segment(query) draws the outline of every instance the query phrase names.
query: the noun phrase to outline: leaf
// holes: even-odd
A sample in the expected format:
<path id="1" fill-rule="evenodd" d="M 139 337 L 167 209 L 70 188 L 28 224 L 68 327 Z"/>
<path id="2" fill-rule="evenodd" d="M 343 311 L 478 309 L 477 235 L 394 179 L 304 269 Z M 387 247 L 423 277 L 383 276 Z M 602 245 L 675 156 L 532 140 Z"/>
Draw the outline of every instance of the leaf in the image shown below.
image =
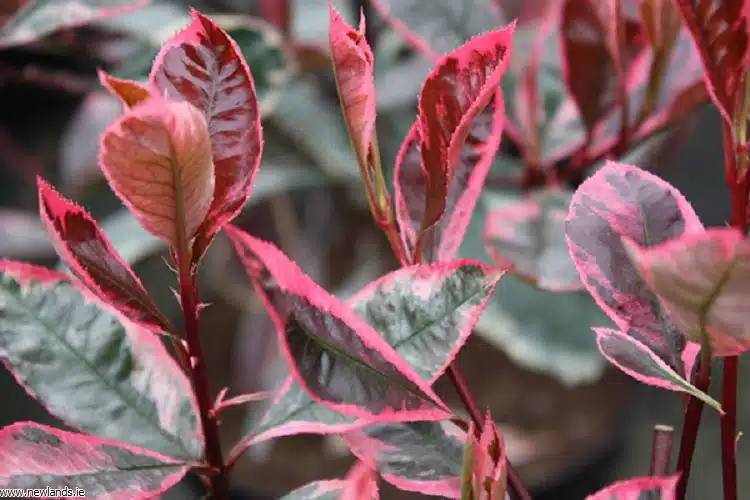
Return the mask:
<path id="1" fill-rule="evenodd" d="M 349 471 L 345 480 L 345 484 L 341 492 L 339 500 L 378 500 L 380 497 L 377 482 L 377 474 L 375 468 L 369 463 L 362 461 L 358 461 Z"/>
<path id="2" fill-rule="evenodd" d="M 120 100 L 127 109 L 146 101 L 151 95 L 150 89 L 137 82 L 130 80 L 120 78 L 110 75 L 99 69 L 98 74 L 99 80 L 109 93 Z"/>
<path id="3" fill-rule="evenodd" d="M 568 0 L 563 3 L 561 23 L 562 49 L 565 77 L 569 90 L 580 111 L 586 130 L 590 133 L 596 124 L 615 104 L 617 97 L 618 73 L 618 61 L 615 56 L 619 53 L 619 47 L 613 47 L 609 37 L 614 33 L 615 37 L 618 29 L 617 16 L 614 11 L 617 0 Z"/>
<path id="4" fill-rule="evenodd" d="M 0 49 L 30 43 L 61 29 L 71 28 L 87 24 L 97 20 L 130 12 L 148 5 L 151 0 L 29 0 L 0 29 Z"/>
<path id="5" fill-rule="evenodd" d="M 491 269 L 479 263 L 466 260 L 456 260 L 449 263 L 411 266 L 394 271 L 371 283 L 350 299 L 349 304 L 364 320 L 416 370 L 420 377 L 432 384 L 440 377 L 467 340 L 501 277 L 503 272 Z"/>
<path id="6" fill-rule="evenodd" d="M 189 467 L 184 463 L 147 450 L 93 436 L 71 433 L 31 422 L 15 423 L 0 430 L 0 486 L 4 488 L 39 489 L 49 491 L 47 488 L 62 490 L 65 497 L 72 496 L 69 492 L 84 491 L 87 499 L 128 500 L 150 499 L 175 485 L 186 473 Z M 50 492 L 49 497 L 57 497 L 56 493 Z"/>
<path id="7" fill-rule="evenodd" d="M 14 209 L 0 208 L 0 258 L 23 259 L 36 259 L 54 257 L 54 251 L 47 235 L 36 214 Z"/>
<path id="8" fill-rule="evenodd" d="M 209 133 L 215 172 L 215 184 L 213 199 L 203 222 L 197 232 L 193 248 L 193 260 L 199 259 L 222 226 L 238 214 L 249 197 L 262 155 L 262 132 L 258 105 L 253 78 L 236 42 L 206 16 L 192 9 L 192 21 L 190 25 L 173 36 L 162 48 L 155 60 L 149 81 L 162 94 L 171 99 L 186 100 L 204 114 Z"/>
<path id="9" fill-rule="evenodd" d="M 357 31 L 347 24 L 329 2 L 330 33 L 329 37 L 336 85 L 343 113 L 360 170 L 366 183 L 368 193 L 373 196 L 380 192 L 375 185 L 380 168 L 379 152 L 374 144 L 375 138 L 376 98 L 374 80 L 374 59 L 372 51 L 365 37 L 365 17 L 361 15 L 359 27 Z M 380 200 L 374 199 L 378 204 L 374 206 L 383 216 Z"/>
<path id="10" fill-rule="evenodd" d="M 605 328 L 592 328 L 596 334 L 598 347 L 603 356 L 612 364 L 630 376 L 642 383 L 669 390 L 687 393 L 703 401 L 722 413 L 721 405 L 709 395 L 699 390 L 658 356 L 646 345 L 631 335 L 616 330 Z"/>
<path id="11" fill-rule="evenodd" d="M 452 51 L 476 35 L 489 31 L 506 22 L 490 0 L 471 0 L 463 2 L 454 2 L 450 0 L 435 0 L 428 3 L 418 0 L 369 0 L 390 28 L 400 35 L 405 41 L 419 52 L 434 59 L 438 59 L 441 54 Z"/>
<path id="12" fill-rule="evenodd" d="M 678 37 L 681 25 L 681 21 L 678 13 L 672 0 L 642 0 L 640 9 L 643 31 L 650 44 L 657 50 L 663 50 L 672 46 Z"/>
<path id="13" fill-rule="evenodd" d="M 415 247 L 415 257 L 420 255 L 421 240 L 425 231 L 434 225 L 445 213 L 451 180 L 461 175 L 460 166 L 463 146 L 470 134 L 473 120 L 487 107 L 494 97 L 496 107 L 501 103 L 501 94 L 496 90 L 510 59 L 512 38 L 515 27 L 515 22 L 504 28 L 474 38 L 440 60 L 423 85 L 419 98 L 418 124 L 422 141 L 421 151 L 422 167 L 425 177 L 426 203 L 420 230 Z M 491 121 L 490 132 L 497 132 L 499 118 L 495 116 Z M 454 244 L 456 249 L 461 242 L 459 236 Z M 472 191 L 480 189 L 472 185 Z M 458 211 L 464 206 L 457 206 Z"/>
<path id="14" fill-rule="evenodd" d="M 39 177 L 38 182 L 40 217 L 47 229 L 63 262 L 69 267 L 74 275 L 96 296 L 116 309 L 127 318 L 150 330 L 166 333 L 172 331 L 169 322 L 159 310 L 131 268 L 124 262 L 88 213 L 82 208 L 58 194 L 46 181 Z"/>
<path id="15" fill-rule="evenodd" d="M 209 131 L 204 118 L 198 109 L 186 102 L 169 101 L 161 98 L 153 98 L 131 109 L 109 126 L 102 136 L 100 151 L 100 166 L 113 190 L 149 233 L 164 241 L 177 251 L 181 251 L 193 237 L 206 216 L 214 189 L 214 170 Z"/>
<path id="16" fill-rule="evenodd" d="M 649 498 L 655 500 L 676 500 L 676 489 L 679 475 L 664 477 L 640 477 L 617 482 L 592 495 L 587 496 L 585 500 L 639 500 L 645 495 Z"/>
<path id="17" fill-rule="evenodd" d="M 608 324 L 607 316 L 602 312 L 587 292 L 560 293 L 549 293 L 522 281 L 507 272 L 496 288 L 475 328 L 475 332 L 494 347 L 503 351 L 515 362 L 528 369 L 553 376 L 567 387 L 598 380 L 607 364 L 598 351 L 595 338 L 590 327 Z M 490 263 L 483 236 L 483 225 L 490 211 L 512 204 L 523 202 L 523 197 L 518 194 L 485 190 L 479 202 L 460 252 L 461 257 Z"/>
<path id="18" fill-rule="evenodd" d="M 583 290 L 583 286 L 569 253 L 564 230 L 564 220 L 570 204 L 571 193 L 562 189 L 549 189 L 541 191 L 532 192 L 529 197 L 522 201 L 497 208 L 489 213 L 485 220 L 484 236 L 487 247 L 487 252 L 498 266 L 508 268 L 511 273 L 543 290 L 558 292 L 567 292 Z"/>
<path id="19" fill-rule="evenodd" d="M 676 6 L 695 43 L 705 70 L 704 75 L 707 89 L 712 99 L 723 116 L 730 124 L 734 123 L 735 95 L 741 88 L 743 76 L 748 65 L 748 25 L 746 2 L 742 0 L 676 0 Z"/>
<path id="20" fill-rule="evenodd" d="M 333 480 L 321 480 L 312 482 L 297 489 L 282 497 L 281 500 L 339 500 L 341 492 L 346 484 L 344 480 L 338 479 Z"/>
<path id="21" fill-rule="evenodd" d="M 503 438 L 498 431 L 494 421 L 487 413 L 481 435 L 478 435 L 472 422 L 467 434 L 466 451 L 462 475 L 462 499 L 473 500 L 505 500 L 506 496 L 507 465 Z"/>
<path id="22" fill-rule="evenodd" d="M 690 340 L 700 343 L 705 335 L 714 356 L 729 356 L 738 355 L 750 348 L 750 324 L 747 320 L 747 313 L 750 309 L 750 245 L 742 233 L 732 228 L 710 228 L 704 232 L 689 234 L 655 247 L 643 248 L 628 239 L 624 241 L 627 252 L 641 276 L 666 307 L 671 320 Z"/>
<path id="23" fill-rule="evenodd" d="M 117 316 L 93 303 L 62 274 L 39 267 L 7 261 L 0 261 L 0 356 L 19 382 L 54 415 L 83 432 L 149 449 L 174 458 L 198 461 L 204 451 L 191 384 L 156 336 L 134 325 L 122 323 Z"/>
<path id="24" fill-rule="evenodd" d="M 376 424 L 345 434 L 344 438 L 353 454 L 363 461 L 371 460 L 377 464 L 378 471 L 383 479 L 402 490 L 455 499 L 460 498 L 461 486 L 461 467 L 463 455 L 463 442 L 453 434 L 449 434 L 444 427 L 447 423 L 432 422 L 388 423 Z"/>
<path id="25" fill-rule="evenodd" d="M 656 297 L 648 288 L 630 261 L 621 239 L 624 235 L 643 246 L 652 246 L 678 237 L 684 233 L 702 230 L 702 224 L 688 202 L 675 188 L 652 174 L 633 166 L 608 161 L 605 166 L 584 182 L 574 194 L 565 226 L 565 230 L 571 256 L 584 285 L 599 306 L 620 329 L 644 344 L 679 373 L 683 371 L 680 355 L 685 346 L 684 334 L 671 324 Z"/>
<path id="26" fill-rule="evenodd" d="M 361 418 L 401 421 L 414 419 L 437 420 L 448 418 L 450 414 L 426 382 L 420 379 L 418 375 L 376 331 L 356 315 L 354 311 L 319 287 L 281 252 L 270 244 L 254 238 L 229 225 L 225 230 L 232 241 L 250 278 L 263 299 L 284 345 L 284 351 L 296 379 L 314 399 L 341 413 Z"/>

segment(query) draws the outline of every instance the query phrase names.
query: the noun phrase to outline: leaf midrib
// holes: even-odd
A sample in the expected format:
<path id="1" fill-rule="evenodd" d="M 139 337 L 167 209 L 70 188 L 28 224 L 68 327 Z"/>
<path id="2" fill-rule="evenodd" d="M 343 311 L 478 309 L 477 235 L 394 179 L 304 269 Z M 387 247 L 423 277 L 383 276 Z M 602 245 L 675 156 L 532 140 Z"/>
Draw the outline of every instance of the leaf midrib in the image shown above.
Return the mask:
<path id="1" fill-rule="evenodd" d="M 154 425 L 152 420 L 132 401 L 122 392 L 118 385 L 111 384 L 95 367 L 90 361 L 83 356 L 68 342 L 63 338 L 55 334 L 55 330 L 47 322 L 42 320 L 41 317 L 36 317 L 33 312 L 19 297 L 16 301 L 17 305 L 33 320 L 42 326 L 44 330 L 59 341 L 75 358 L 79 359 L 86 368 L 92 373 L 96 375 L 98 380 L 107 388 L 117 395 L 127 406 L 130 409 L 157 430 L 157 432 L 169 442 L 175 445 L 183 452 L 184 456 L 194 458 L 190 452 L 177 437 L 167 432 L 160 426 Z M 24 289 L 16 279 L 12 280 L 18 284 L 20 290 Z M 17 297 L 11 291 L 10 297 Z M 118 322 L 119 327 L 124 329 L 124 326 Z M 105 314 L 110 314 L 105 311 L 99 311 Z"/>

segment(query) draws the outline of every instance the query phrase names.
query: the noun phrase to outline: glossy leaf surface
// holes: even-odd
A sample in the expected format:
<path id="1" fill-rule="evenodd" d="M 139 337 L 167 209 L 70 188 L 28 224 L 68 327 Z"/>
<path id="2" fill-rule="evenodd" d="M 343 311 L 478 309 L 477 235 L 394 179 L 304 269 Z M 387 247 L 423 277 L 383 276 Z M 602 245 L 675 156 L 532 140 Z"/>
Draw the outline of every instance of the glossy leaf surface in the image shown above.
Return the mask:
<path id="1" fill-rule="evenodd" d="M 656 355 L 652 351 L 648 346 L 629 335 L 616 330 L 605 328 L 594 328 L 597 338 L 598 347 L 603 356 L 611 363 L 635 379 L 646 384 L 674 391 L 684 392 L 702 400 L 710 406 L 721 411 L 721 405 L 715 400 L 695 387 L 681 374 L 676 371 Z"/>
<path id="2" fill-rule="evenodd" d="M 684 233 L 702 230 L 702 225 L 689 203 L 675 188 L 652 174 L 630 165 L 607 162 L 604 167 L 584 182 L 574 194 L 565 226 L 571 256 L 585 287 L 602 309 L 620 329 L 644 344 L 679 373 L 683 371 L 680 356 L 685 346 L 685 335 L 672 325 L 656 297 L 648 288 L 630 261 L 622 241 L 623 236 L 629 238 L 641 245 L 652 246 L 678 237 Z"/>
<path id="3" fill-rule="evenodd" d="M 202 456 L 203 446 L 191 384 L 161 342 L 160 338 L 134 325 L 126 325 L 116 316 L 90 300 L 63 275 L 40 267 L 0 260 L 0 356 L 19 382 L 54 415 L 83 432 L 149 449 L 173 458 L 195 460 Z"/>
<path id="4" fill-rule="evenodd" d="M 641 500 L 643 497 L 655 500 L 675 500 L 678 476 L 672 476 L 668 477 L 641 477 L 618 482 L 605 488 L 594 494 L 586 497 L 586 500 Z"/>
<path id="5" fill-rule="evenodd" d="M 152 98 L 129 110 L 107 128 L 101 138 L 100 165 L 112 189 L 146 229 L 175 249 L 180 249 L 192 239 L 207 214 L 214 189 L 214 164 L 212 160 L 210 133 L 203 116 L 197 108 L 186 102 L 169 101 L 161 98 Z"/>
<path id="6" fill-rule="evenodd" d="M 514 22 L 505 28 L 477 36 L 440 60 L 424 82 L 419 98 L 418 125 L 422 142 L 420 153 L 425 177 L 426 205 L 416 245 L 418 249 L 424 231 L 433 226 L 445 213 L 450 183 L 455 176 L 460 176 L 459 167 L 464 144 L 471 131 L 472 123 L 494 98 L 496 108 L 500 101 L 500 95 L 497 88 L 510 60 L 512 39 L 515 27 Z M 491 126 L 490 131 L 496 131 L 498 126 Z M 493 118 L 490 123 L 496 124 L 497 120 Z"/>
<path id="7" fill-rule="evenodd" d="M 484 235 L 488 253 L 499 266 L 508 268 L 511 273 L 543 290 L 559 292 L 565 292 L 582 290 L 583 286 L 569 253 L 564 230 L 564 221 L 570 205 L 571 195 L 568 191 L 556 189 L 532 192 L 528 198 L 522 201 L 497 208 L 490 212 L 485 220 Z"/>
<path id="8" fill-rule="evenodd" d="M 747 317 L 750 306 L 750 244 L 738 230 L 726 228 L 712 228 L 704 232 L 684 235 L 680 238 L 655 247 L 645 248 L 626 240 L 625 247 L 638 270 L 650 288 L 666 306 L 671 320 L 690 340 L 700 343 L 705 334 L 713 355 L 720 356 L 738 355 L 750 348 L 750 322 Z"/>
<path id="9" fill-rule="evenodd" d="M 335 410 L 351 416 L 395 421 L 412 420 L 439 420 L 450 416 L 433 391 L 382 337 L 350 308 L 322 289 L 274 246 L 250 236 L 232 227 L 227 227 L 227 231 L 251 279 L 264 300 L 283 343 L 285 354 L 297 381 L 317 400 Z"/>
<path id="10" fill-rule="evenodd" d="M 344 437 L 352 452 L 363 461 L 371 460 L 377 463 L 378 471 L 383 479 L 402 490 L 455 499 L 461 498 L 461 469 L 464 447 L 463 442 L 454 434 L 448 433 L 441 423 L 435 422 L 414 422 L 410 423 L 379 423 L 348 433 Z"/>
<path id="11" fill-rule="evenodd" d="M 0 48 L 10 47 L 30 43 L 61 29 L 77 27 L 98 20 L 127 13 L 150 4 L 151 0 L 30 0 L 18 5 L 24 5 L 0 29 Z"/>
<path id="12" fill-rule="evenodd" d="M 193 10 L 191 24 L 176 34 L 163 46 L 154 63 L 150 78 L 151 85 L 168 98 L 184 100 L 192 104 L 204 114 L 209 133 L 215 168 L 215 190 L 206 219 L 198 231 L 194 247 L 194 259 L 200 258 L 222 225 L 236 216 L 249 197 L 262 154 L 262 134 L 259 108 L 252 76 L 237 44 L 225 32 L 206 16 Z"/>
<path id="13" fill-rule="evenodd" d="M 114 500 L 137 500 L 153 498 L 177 483 L 188 470 L 188 464 L 143 449 L 89 435 L 77 434 L 30 422 L 12 424 L 0 430 L 0 487 L 6 488 L 61 489 L 75 492 L 78 487 L 85 492 L 86 498 Z"/>
<path id="14" fill-rule="evenodd" d="M 134 272 L 120 257 L 91 217 L 84 209 L 63 197 L 41 178 L 38 178 L 40 216 L 53 240 L 61 258 L 79 280 L 95 295 L 116 309 L 127 318 L 153 331 L 169 332 L 170 328 L 168 321 L 158 309 Z"/>

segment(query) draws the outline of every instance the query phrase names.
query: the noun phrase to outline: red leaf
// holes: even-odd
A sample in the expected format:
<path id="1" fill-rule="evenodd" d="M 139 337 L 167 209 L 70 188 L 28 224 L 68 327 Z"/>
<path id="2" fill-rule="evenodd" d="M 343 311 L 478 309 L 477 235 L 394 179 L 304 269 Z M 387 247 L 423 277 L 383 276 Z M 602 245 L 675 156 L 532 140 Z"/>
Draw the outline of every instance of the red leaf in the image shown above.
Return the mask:
<path id="1" fill-rule="evenodd" d="M 587 131 L 590 135 L 599 120 L 613 108 L 617 98 L 617 89 L 620 70 L 618 34 L 621 27 L 617 7 L 617 0 L 567 0 L 563 7 L 561 23 L 562 47 L 565 79 L 572 95 L 579 109 Z"/>
<path id="2" fill-rule="evenodd" d="M 193 237 L 206 216 L 214 189 L 214 169 L 209 133 L 205 120 L 199 110 L 187 102 L 169 101 L 157 96 L 131 109 L 109 126 L 101 137 L 100 166 L 111 187 L 147 231 L 166 242 L 175 250 L 181 250 Z"/>
<path id="3" fill-rule="evenodd" d="M 621 330 L 647 345 L 654 353 L 679 372 L 683 371 L 680 355 L 685 346 L 685 336 L 670 323 L 654 294 L 650 291 L 630 261 L 622 242 L 622 236 L 628 237 L 642 245 L 656 245 L 692 231 L 701 231 L 703 227 L 691 206 L 675 188 L 652 174 L 633 166 L 608 161 L 605 166 L 584 182 L 574 194 L 565 224 L 565 231 L 571 256 L 584 285 L 599 306 Z"/>
<path id="4" fill-rule="evenodd" d="M 346 483 L 341 492 L 338 500 L 378 500 L 380 497 L 377 482 L 377 476 L 375 468 L 366 462 L 362 461 L 358 461 L 350 470 L 345 480 Z"/>
<path id="5" fill-rule="evenodd" d="M 32 422 L 22 422 L 3 428 L 0 432 L 0 488 L 70 489 L 74 492 L 78 489 L 85 490 L 86 498 L 113 500 L 133 500 L 153 498 L 177 483 L 189 469 L 187 464 L 151 451 L 114 441 L 102 439 L 94 436 L 67 432 Z M 51 493 L 44 498 L 57 498 L 59 494 Z"/>
<path id="6" fill-rule="evenodd" d="M 453 259 L 462 241 L 486 178 L 501 142 L 503 125 L 505 121 L 502 93 L 498 90 L 488 106 L 473 119 L 460 152 L 460 156 L 453 172 L 448 181 L 447 193 L 444 202 L 444 213 L 430 231 L 423 235 L 421 262 L 445 262 Z M 415 254 L 428 203 L 427 178 L 421 162 L 420 153 L 423 149 L 418 122 L 413 125 L 401 147 L 396 161 L 394 187 L 396 202 L 396 213 L 404 242 L 411 252 Z"/>
<path id="7" fill-rule="evenodd" d="M 224 228 L 232 241 L 250 277 L 264 301 L 283 343 L 285 354 L 296 378 L 314 399 L 341 413 L 375 421 L 442 420 L 450 415 L 433 391 L 382 337 L 350 308 L 318 286 L 279 250 L 270 244 L 254 238 L 231 226 Z"/>
<path id="8" fill-rule="evenodd" d="M 750 242 L 735 228 L 711 228 L 704 232 L 689 234 L 655 247 L 643 248 L 629 240 L 625 239 L 625 247 L 644 280 L 665 305 L 670 314 L 670 319 L 692 341 L 702 343 L 702 336 L 706 334 L 713 356 L 739 355 L 750 348 L 750 322 L 746 319 L 750 307 Z"/>
<path id="9" fill-rule="evenodd" d="M 215 173 L 215 188 L 212 202 L 204 222 L 197 231 L 193 255 L 194 260 L 199 259 L 222 226 L 238 214 L 249 197 L 262 155 L 262 132 L 258 105 L 253 78 L 237 44 L 230 36 L 207 17 L 193 10 L 191 24 L 171 38 L 162 48 L 156 58 L 150 77 L 151 85 L 170 99 L 185 99 L 204 113 L 210 134 Z"/>
<path id="10" fill-rule="evenodd" d="M 675 500 L 676 496 L 676 488 L 679 475 L 665 477 L 643 477 L 635 478 L 615 483 L 592 495 L 587 496 L 585 500 L 640 500 L 644 494 L 655 500 Z M 658 493 L 659 497 L 654 497 L 652 493 Z"/>
<path id="11" fill-rule="evenodd" d="M 746 0 L 676 0 L 676 5 L 685 24 L 689 29 L 702 60 L 705 71 L 705 80 L 708 91 L 720 112 L 729 123 L 733 123 L 735 104 L 735 95 L 740 89 L 743 76 L 748 64 L 748 6 Z"/>
<path id="12" fill-rule="evenodd" d="M 151 95 L 150 89 L 137 82 L 130 80 L 118 78 L 110 75 L 99 69 L 98 74 L 100 81 L 110 94 L 120 99 L 127 109 L 147 100 Z"/>
<path id="13" fill-rule="evenodd" d="M 373 196 L 378 192 L 374 184 L 380 161 L 375 155 L 380 155 L 373 144 L 376 113 L 376 98 L 374 80 L 374 61 L 372 51 L 365 37 L 365 19 L 362 13 L 358 30 L 354 30 L 343 20 L 335 9 L 329 3 L 330 31 L 330 41 L 335 79 L 345 120 L 360 169 L 367 184 L 368 195 Z M 377 213 L 382 213 L 384 208 L 376 204 Z"/>
<path id="14" fill-rule="evenodd" d="M 681 21 L 673 0 L 641 0 L 641 5 L 640 7 L 643 30 L 650 44 L 656 49 L 660 50 L 671 47 L 675 41 L 679 33 L 681 25 Z"/>
<path id="15" fill-rule="evenodd" d="M 466 453 L 462 482 L 464 482 L 464 492 L 469 486 L 472 494 L 469 498 L 473 500 L 505 500 L 506 496 L 507 465 L 503 438 L 498 431 L 494 421 L 488 413 L 486 417 L 481 435 L 477 436 L 473 422 L 467 434 Z"/>
<path id="16" fill-rule="evenodd" d="M 416 247 L 421 248 L 420 240 L 426 230 L 434 225 L 444 214 L 450 185 L 459 168 L 462 152 L 474 120 L 490 103 L 496 94 L 499 83 L 511 57 L 511 45 L 515 26 L 515 21 L 505 28 L 477 36 L 441 59 L 424 82 L 419 98 L 418 125 L 422 141 L 421 154 L 426 190 L 426 204 Z M 496 105 L 502 101 L 497 97 Z"/>
<path id="17" fill-rule="evenodd" d="M 95 222 L 85 210 L 57 193 L 57 192 L 39 176 L 38 181 L 40 216 L 48 231 L 62 260 L 71 270 L 74 275 L 97 297 L 117 310 L 126 317 L 151 331 L 170 332 L 169 322 L 158 309 L 134 272 L 121 258 L 98 227 Z"/>

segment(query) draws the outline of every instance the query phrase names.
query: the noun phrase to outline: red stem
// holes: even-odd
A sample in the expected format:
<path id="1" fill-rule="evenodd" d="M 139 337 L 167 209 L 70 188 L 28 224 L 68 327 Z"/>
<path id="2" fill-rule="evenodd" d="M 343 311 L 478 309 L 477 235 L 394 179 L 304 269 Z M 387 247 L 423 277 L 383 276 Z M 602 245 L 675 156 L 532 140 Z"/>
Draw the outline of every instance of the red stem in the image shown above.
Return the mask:
<path id="1" fill-rule="evenodd" d="M 457 364 L 457 360 L 454 360 L 448 368 L 448 374 L 463 404 L 474 423 L 477 433 L 481 433 L 483 427 L 484 419 L 469 387 L 462 375 Z M 509 460 L 506 460 L 506 466 L 510 491 L 517 500 L 532 500 L 532 496 L 528 491 Z"/>
<path id="2" fill-rule="evenodd" d="M 722 385 L 722 407 L 726 413 L 720 417 L 721 431 L 722 465 L 722 473 L 724 496 L 724 500 L 737 500 L 737 471 L 735 442 L 738 374 L 738 356 L 729 356 L 724 359 L 724 369 Z M 731 127 L 727 122 L 723 122 L 723 144 L 725 164 L 726 180 L 731 193 L 731 225 L 745 234 L 747 230 L 748 180 L 746 175 L 742 175 L 741 179 L 737 179 L 737 165 L 734 138 Z"/>
<path id="3" fill-rule="evenodd" d="M 704 403 L 699 399 L 690 395 L 684 417 L 684 425 L 682 433 L 678 459 L 677 470 L 680 474 L 676 492 L 675 500 L 684 500 L 687 488 L 691 465 L 701 419 Z M 699 360 L 694 384 L 696 388 L 703 392 L 707 391 L 710 384 L 710 376 L 711 372 L 710 353 L 706 356 L 703 348 Z"/>
<path id="4" fill-rule="evenodd" d="M 190 373 L 198 407 L 206 445 L 206 457 L 207 465 L 215 472 L 209 477 L 214 500 L 229 500 L 229 487 L 222 453 L 217 420 L 213 416 L 209 382 L 200 335 L 195 276 L 191 269 L 190 255 L 179 255 L 179 277 L 181 301 L 184 319 L 185 334 L 191 359 L 191 368 Z"/>
<path id="5" fill-rule="evenodd" d="M 651 461 L 649 471 L 649 476 L 663 476 L 669 474 L 669 464 L 673 442 L 674 430 L 671 426 L 659 425 L 654 426 Z"/>

